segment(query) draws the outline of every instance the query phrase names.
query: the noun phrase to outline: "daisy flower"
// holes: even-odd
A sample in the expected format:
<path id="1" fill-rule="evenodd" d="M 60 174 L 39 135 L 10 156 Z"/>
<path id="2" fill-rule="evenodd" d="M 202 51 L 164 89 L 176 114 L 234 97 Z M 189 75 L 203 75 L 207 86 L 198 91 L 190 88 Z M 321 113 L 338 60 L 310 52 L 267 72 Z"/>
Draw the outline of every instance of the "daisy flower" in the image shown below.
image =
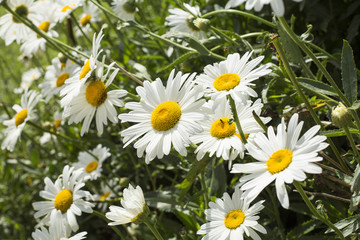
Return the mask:
<path id="1" fill-rule="evenodd" d="M 26 72 L 22 75 L 22 79 L 21 84 L 19 88 L 14 89 L 14 93 L 22 93 L 31 86 L 32 82 L 40 78 L 42 74 L 40 68 L 33 68 Z"/>
<path id="2" fill-rule="evenodd" d="M 81 232 L 69 238 L 65 231 L 64 227 L 65 226 L 60 223 L 62 222 L 58 222 L 55 224 L 51 225 L 48 229 L 43 226 L 39 227 L 41 228 L 36 230 L 32 234 L 32 238 L 35 240 L 78 240 L 85 239 L 85 234 L 86 236 L 87 232 Z M 52 216 L 54 218 L 50 221 L 55 223 L 57 218 L 61 218 L 61 212 L 59 211 Z"/>
<path id="3" fill-rule="evenodd" d="M 43 83 L 38 86 L 42 89 L 42 95 L 44 96 L 46 104 L 54 95 L 57 95 L 64 87 L 65 81 L 75 74 L 80 71 L 80 67 L 72 61 L 68 59 L 64 63 L 60 61 L 61 60 L 57 57 L 52 60 L 52 65 L 47 67 Z"/>
<path id="4" fill-rule="evenodd" d="M 289 200 L 285 185 L 285 183 L 292 183 L 294 180 L 299 181 L 303 181 L 307 178 L 305 173 L 320 174 L 323 170 L 314 163 L 323 160 L 318 156 L 318 152 L 326 148 L 328 144 L 323 142 L 327 139 L 325 136 L 314 135 L 321 129 L 319 125 L 312 127 L 299 139 L 299 136 L 303 126 L 303 122 L 298 123 L 298 114 L 294 114 L 291 118 L 287 130 L 284 119 L 278 126 L 276 136 L 272 127 L 268 128 L 267 138 L 263 133 L 258 133 L 254 139 L 254 143 L 247 143 L 246 147 L 249 153 L 257 162 L 242 164 L 234 164 L 231 173 L 251 173 L 241 178 L 240 182 L 244 183 L 240 189 L 245 190 L 244 196 L 252 200 L 256 198 L 265 187 L 275 180 L 275 185 L 278 199 L 284 208 L 289 208 Z"/>
<path id="5" fill-rule="evenodd" d="M 36 34 L 24 24 L 18 20 L 10 14 L 6 14 L 0 18 L 0 37 L 4 39 L 6 45 L 8 45 L 15 41 L 19 44 L 30 36 Z M 40 17 L 37 13 L 37 9 L 34 5 L 34 0 L 12 0 L 7 2 L 8 6 L 15 12 L 22 17 L 26 18 L 35 23 L 37 23 L 40 21 L 39 18 Z"/>
<path id="6" fill-rule="evenodd" d="M 140 221 L 149 214 L 149 210 L 145 202 L 143 192 L 140 186 L 136 186 L 135 189 L 130 183 L 129 187 L 124 189 L 123 194 L 123 199 L 121 199 L 121 205 L 124 207 L 112 206 L 109 207 L 110 211 L 106 213 L 106 217 L 113 222 L 111 222 L 107 225 L 111 226 L 129 223 L 132 222 Z"/>
<path id="7" fill-rule="evenodd" d="M 85 1 L 81 0 L 59 0 L 57 1 L 57 5 L 56 18 L 57 18 L 59 22 L 63 21 L 65 17 L 66 17 L 77 8 L 82 5 L 82 3 Z"/>
<path id="8" fill-rule="evenodd" d="M 30 91 L 25 90 L 25 92 L 22 96 L 20 105 L 16 104 L 12 107 L 17 113 L 11 120 L 6 120 L 2 123 L 7 127 L 4 132 L 5 139 L 3 141 L 1 147 L 2 150 L 6 149 L 10 151 L 13 151 L 15 145 L 27 121 L 31 120 L 35 118 L 35 112 L 34 108 L 39 101 L 41 97 L 38 93 L 32 90 Z"/>
<path id="9" fill-rule="evenodd" d="M 121 134 L 124 138 L 124 148 L 137 139 L 140 138 L 134 145 L 137 150 L 137 156 L 142 158 L 144 150 L 146 152 L 145 160 L 147 164 L 157 156 L 160 160 L 165 155 L 169 154 L 172 145 L 181 155 L 186 156 L 187 152 L 186 148 L 191 142 L 189 137 L 193 134 L 201 132 L 203 128 L 197 123 L 205 118 L 204 114 L 199 111 L 205 100 L 199 100 L 203 94 L 202 88 L 198 86 L 194 87 L 193 82 L 196 73 L 190 75 L 179 72 L 175 75 L 175 70 L 172 70 L 168 79 L 166 89 L 163 85 L 161 79 L 157 78 L 154 82 L 145 81 L 143 87 L 137 87 L 136 90 L 141 99 L 139 103 L 127 103 L 125 107 L 132 110 L 131 113 L 121 114 L 117 117 L 123 122 L 137 122 L 138 124 L 132 126 L 122 131 Z"/>
<path id="10" fill-rule="evenodd" d="M 85 83 L 90 77 L 97 66 L 98 60 L 97 62 L 98 57 L 103 50 L 99 48 L 102 39 L 104 35 L 101 29 L 98 35 L 94 34 L 93 38 L 93 42 L 92 51 L 90 58 L 84 61 L 84 65 L 79 72 L 70 78 L 66 79 L 64 88 L 60 91 L 60 95 L 63 97 L 61 101 L 62 107 L 66 107 L 69 104 L 73 97 L 77 96 L 79 94 L 80 90 Z"/>
<path id="11" fill-rule="evenodd" d="M 228 55 L 227 59 L 219 63 L 215 63 L 212 65 L 207 65 L 204 69 L 204 73 L 196 78 L 195 82 L 205 88 L 205 96 L 210 97 L 214 100 L 225 98 L 228 94 L 233 98 L 235 102 L 241 102 L 245 104 L 250 95 L 252 97 L 257 97 L 257 93 L 249 87 L 255 85 L 251 82 L 263 76 L 268 74 L 272 71 L 269 69 L 270 64 L 263 65 L 255 69 L 254 68 L 263 60 L 264 56 L 260 56 L 248 62 L 253 52 L 246 52 L 242 57 L 237 53 Z"/>
<path id="12" fill-rule="evenodd" d="M 221 157 L 225 160 L 229 160 L 229 169 L 231 166 L 232 160 L 234 160 L 237 156 L 244 157 L 245 146 L 244 145 L 234 121 L 229 102 L 224 97 L 216 102 L 210 101 L 214 113 L 209 116 L 209 119 L 201 122 L 204 132 L 194 135 L 190 139 L 196 144 L 201 143 L 195 151 L 198 160 L 202 159 L 208 151 L 211 158 L 216 152 L 216 157 L 220 158 Z M 263 131 L 256 121 L 253 117 L 252 112 L 255 111 L 259 116 L 263 105 L 260 99 L 258 99 L 253 103 L 252 101 L 248 101 L 246 105 L 236 104 L 237 111 L 241 126 L 246 138 L 253 138 L 255 133 Z M 261 118 L 261 119 L 265 124 L 271 120 L 271 118 Z"/>
<path id="13" fill-rule="evenodd" d="M 234 8 L 237 7 L 242 4 L 246 1 L 245 9 L 248 10 L 254 9 L 257 12 L 262 10 L 264 4 L 270 4 L 272 9 L 277 16 L 283 16 L 285 11 L 283 0 L 229 0 L 225 7 L 226 9 L 230 8 Z M 296 2 L 300 2 L 303 0 L 292 0 Z"/>
<path id="14" fill-rule="evenodd" d="M 128 94 L 126 90 L 113 90 L 109 91 L 107 90 L 118 73 L 119 69 L 115 69 L 112 73 L 108 79 L 108 77 L 110 70 L 115 63 L 110 64 L 106 73 L 104 76 L 104 62 L 101 62 L 98 67 L 95 74 L 96 80 L 87 82 L 84 86 L 81 87 L 79 95 L 75 97 L 70 101 L 69 105 L 64 108 L 64 118 L 69 117 L 68 124 L 77 123 L 83 121 L 83 125 L 81 131 L 81 136 L 88 131 L 92 120 L 95 115 L 97 131 L 101 134 L 103 133 L 103 125 L 107 125 L 108 118 L 113 123 L 118 123 L 117 112 L 114 106 L 121 107 L 125 105 L 121 99 Z"/>
<path id="15" fill-rule="evenodd" d="M 174 32 L 186 33 L 191 35 L 200 40 L 207 38 L 206 34 L 205 32 L 200 30 L 194 23 L 195 17 L 193 16 L 201 16 L 200 10 L 198 6 L 193 7 L 186 3 L 183 3 L 184 8 L 185 8 L 190 12 L 187 12 L 181 9 L 177 8 L 173 9 L 169 9 L 170 14 L 166 19 L 167 25 L 171 27 L 171 31 Z"/>
<path id="16" fill-rule="evenodd" d="M 43 1 L 35 2 L 34 5 L 37 9 L 37 13 L 41 16 L 40 22 L 38 28 L 44 32 L 50 37 L 58 37 L 58 33 L 53 29 L 57 22 L 56 13 L 57 9 L 57 5 L 52 3 L 54 2 L 49 0 L 50 1 Z M 45 51 L 46 40 L 37 34 L 33 34 L 26 39 L 20 48 L 20 51 L 24 53 L 25 56 L 29 56 L 39 51 L 40 50 Z"/>
<path id="17" fill-rule="evenodd" d="M 89 180 L 95 180 L 99 177 L 101 176 L 102 166 L 102 162 L 103 164 L 104 160 L 111 156 L 110 151 L 108 148 L 104 147 L 103 148 L 101 144 L 98 144 L 96 148 L 90 151 L 94 156 L 93 156 L 86 152 L 80 152 L 78 158 L 79 162 L 75 163 L 73 166 L 77 169 L 83 169 L 84 171 L 84 181 Z"/>
<path id="18" fill-rule="evenodd" d="M 267 232 L 265 228 L 256 221 L 260 218 L 256 215 L 264 208 L 263 203 L 265 201 L 260 201 L 250 207 L 251 200 L 246 199 L 242 199 L 242 192 L 239 187 L 235 187 L 235 191 L 231 198 L 228 193 L 224 193 L 222 199 L 218 198 L 213 202 L 209 202 L 209 207 L 211 208 L 205 210 L 206 218 L 209 222 L 202 225 L 196 234 L 207 234 L 201 239 L 212 240 L 224 239 L 233 240 L 244 240 L 244 233 L 253 239 L 260 240 L 260 236 L 253 230 L 266 234 Z"/>
<path id="19" fill-rule="evenodd" d="M 85 184 L 81 181 L 83 172 L 81 169 L 75 171 L 73 167 L 66 165 L 64 168 L 62 173 L 54 183 L 47 177 L 45 179 L 45 190 L 40 192 L 40 196 L 46 199 L 48 201 L 41 201 L 33 203 L 33 206 L 36 212 L 34 216 L 37 218 L 43 217 L 42 222 L 47 225 L 59 224 L 61 223 L 65 224 L 66 232 L 70 232 L 70 230 L 76 232 L 79 227 L 75 216 L 80 216 L 83 212 L 92 213 L 93 204 L 86 201 L 83 198 L 90 195 L 90 193 L 81 189 Z M 57 213 L 61 211 L 61 215 Z"/>
<path id="20" fill-rule="evenodd" d="M 126 21 L 130 21 L 129 20 L 133 21 L 135 18 L 136 7 L 136 3 L 135 0 L 115 0 L 111 3 L 114 13 L 116 14 L 122 19 Z"/>
<path id="21" fill-rule="evenodd" d="M 91 23 L 97 22 L 101 20 L 101 18 L 99 18 L 99 10 L 97 6 L 91 2 L 89 2 L 83 6 L 83 12 L 80 16 L 80 20 L 79 23 L 81 27 L 83 32 L 86 34 L 90 33 L 91 29 L 90 24 Z M 78 36 L 82 36 L 82 33 L 79 28 L 76 32 L 77 37 Z"/>
<path id="22" fill-rule="evenodd" d="M 117 196 L 113 191 L 114 190 L 115 192 L 119 192 L 120 188 L 119 181 L 117 181 L 113 179 L 111 179 L 111 181 L 110 179 L 106 185 L 104 182 L 101 182 L 100 185 L 100 190 L 97 195 L 96 193 L 93 197 L 94 200 L 99 201 L 101 202 L 97 204 L 97 207 L 102 210 L 103 213 L 107 208 L 109 204 L 105 201 L 111 199 Z"/>

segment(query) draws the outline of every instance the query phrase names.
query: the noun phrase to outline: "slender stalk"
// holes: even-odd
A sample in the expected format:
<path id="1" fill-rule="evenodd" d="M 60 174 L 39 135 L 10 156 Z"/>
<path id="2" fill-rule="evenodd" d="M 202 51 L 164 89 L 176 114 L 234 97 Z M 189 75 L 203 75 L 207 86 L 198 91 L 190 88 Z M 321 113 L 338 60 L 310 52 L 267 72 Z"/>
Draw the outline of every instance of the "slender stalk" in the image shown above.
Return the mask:
<path id="1" fill-rule="evenodd" d="M 356 161 L 360 164 L 360 155 L 355 144 L 354 138 L 353 137 L 349 130 L 348 126 L 343 126 L 344 129 L 348 139 L 349 139 L 350 144 L 352 148 L 353 152 L 355 156 Z"/>
<path id="2" fill-rule="evenodd" d="M 157 240 L 163 240 L 163 237 L 161 235 L 150 220 L 151 219 L 147 218 L 142 222 L 144 222 L 154 235 L 155 236 Z"/>
<path id="3" fill-rule="evenodd" d="M 281 239 L 284 240 L 285 238 L 284 227 L 279 214 L 278 204 L 274 197 L 272 192 L 268 189 L 270 188 L 268 187 L 265 188 L 269 196 L 273 205 L 273 209 L 275 217 L 277 223 L 279 228 L 280 228 Z"/>
<path id="4" fill-rule="evenodd" d="M 257 123 L 259 124 L 264 131 L 265 132 L 267 132 L 267 128 L 268 128 L 262 121 L 259 116 L 254 112 L 256 111 L 252 111 L 252 114 Z"/>
<path id="5" fill-rule="evenodd" d="M 111 62 L 115 62 L 115 66 L 121 70 L 119 71 L 121 71 L 130 78 L 140 85 L 143 86 L 143 82 L 134 76 L 126 70 L 123 68 L 117 63 L 112 59 L 110 59 Z"/>
<path id="6" fill-rule="evenodd" d="M 95 210 L 93 210 L 93 214 L 98 217 L 106 221 L 107 223 L 111 221 L 110 220 L 106 218 L 107 217 L 103 214 Z M 116 226 L 110 226 L 114 231 L 120 238 L 121 239 L 126 239 L 126 238 Z"/>
<path id="7" fill-rule="evenodd" d="M 241 139 L 244 145 L 245 144 L 247 143 L 247 140 L 241 126 L 239 118 L 237 112 L 235 103 L 230 94 L 229 96 L 228 94 L 229 98 L 230 104 L 234 119 L 238 130 L 240 134 Z"/>
<path id="8" fill-rule="evenodd" d="M 321 193 L 315 192 L 304 191 L 307 195 L 314 196 L 318 196 L 330 198 L 341 201 L 348 203 L 350 203 L 350 201 L 351 200 L 340 197 L 325 193 Z M 294 192 L 299 192 L 296 190 L 294 190 Z"/>
<path id="9" fill-rule="evenodd" d="M 208 207 L 209 200 L 208 197 L 208 189 L 205 182 L 205 175 L 203 170 L 199 176 L 202 190 L 204 191 L 204 208 L 207 209 Z"/>
<path id="10" fill-rule="evenodd" d="M 91 46 L 92 46 L 92 42 L 88 36 L 87 36 L 78 22 L 76 18 L 73 13 L 72 11 L 71 14 L 70 14 L 73 21 L 84 37 L 90 45 Z"/>
<path id="11" fill-rule="evenodd" d="M 300 183 L 296 181 L 293 182 L 293 183 L 295 187 L 300 194 L 302 198 L 311 212 L 320 220 L 323 222 L 336 232 L 341 239 L 345 240 L 345 239 L 341 231 L 332 223 L 318 212 L 312 204 L 311 202 L 304 191 Z"/>
<path id="12" fill-rule="evenodd" d="M 293 31 L 287 23 L 284 17 L 278 17 L 279 21 L 281 25 L 284 30 L 295 43 L 311 58 L 318 68 L 323 74 L 330 84 L 333 87 L 337 94 L 347 107 L 351 107 L 351 103 L 349 101 L 342 92 L 330 74 L 326 69 L 316 57 L 312 51 L 305 45 Z M 355 110 L 351 110 L 352 117 L 353 117 L 358 130 L 360 130 L 360 121 Z"/>
<path id="13" fill-rule="evenodd" d="M 320 125 L 321 129 L 323 129 L 323 127 L 319 118 L 312 107 L 307 98 L 302 91 L 296 79 L 296 75 L 295 74 L 292 70 L 288 61 L 286 57 L 285 52 L 282 46 L 278 37 L 276 37 L 273 41 L 275 47 L 278 53 L 292 84 L 306 106 L 310 113 L 316 124 Z M 347 169 L 348 168 L 346 164 L 339 154 L 338 150 L 335 145 L 330 138 L 326 138 L 336 156 L 343 168 Z"/>
<path id="14" fill-rule="evenodd" d="M 202 14 L 202 18 L 206 18 L 211 16 L 223 13 L 231 14 L 235 14 L 247 17 L 255 20 L 262 23 L 263 24 L 273 28 L 276 28 L 276 25 L 264 19 L 250 13 L 242 11 L 230 9 L 227 9 L 223 10 L 218 10 L 207 13 L 203 15 Z"/>

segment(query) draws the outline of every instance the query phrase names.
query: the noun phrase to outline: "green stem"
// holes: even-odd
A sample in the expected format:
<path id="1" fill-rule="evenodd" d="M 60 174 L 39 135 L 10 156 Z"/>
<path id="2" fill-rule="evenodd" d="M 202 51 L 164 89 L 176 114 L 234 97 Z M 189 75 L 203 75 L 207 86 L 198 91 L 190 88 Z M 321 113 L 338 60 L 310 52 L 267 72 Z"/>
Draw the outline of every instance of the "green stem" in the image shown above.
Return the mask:
<path id="1" fill-rule="evenodd" d="M 318 212 L 312 204 L 311 202 L 304 191 L 300 183 L 296 181 L 293 182 L 293 183 L 295 187 L 300 194 L 302 198 L 311 212 L 320 220 L 323 222 L 336 232 L 340 238 L 345 240 L 345 239 L 341 231 L 332 223 Z"/>
<path id="2" fill-rule="evenodd" d="M 267 132 L 267 128 L 268 128 L 261 119 L 255 112 L 256 111 L 252 111 L 252 114 L 257 123 L 259 124 L 264 131 L 265 132 Z"/>
<path id="3" fill-rule="evenodd" d="M 89 38 L 85 33 L 80 25 L 77 20 L 72 11 L 71 14 L 70 14 L 73 21 L 84 37 L 90 45 L 91 46 L 92 46 L 92 42 Z"/>
<path id="4" fill-rule="evenodd" d="M 157 240 L 163 240 L 162 236 L 160 234 L 153 224 L 150 220 L 151 219 L 147 218 L 142 222 L 144 222 L 154 235 L 155 236 Z"/>
<path id="5" fill-rule="evenodd" d="M 211 16 L 223 13 L 235 14 L 247 17 L 253 19 L 262 23 L 273 28 L 276 28 L 276 25 L 264 19 L 250 13 L 242 11 L 230 9 L 224 10 L 218 10 L 207 13 L 203 15 L 202 14 L 202 18 L 206 18 Z"/>
<path id="6" fill-rule="evenodd" d="M 247 140 L 241 126 L 239 118 L 237 113 L 236 106 L 236 105 L 231 95 L 228 95 L 230 103 L 231 108 L 236 125 L 238 130 L 240 134 L 241 139 L 244 145 L 245 144 L 247 143 Z"/>
<path id="7" fill-rule="evenodd" d="M 269 187 L 267 187 L 265 188 L 267 192 L 270 197 L 271 201 L 273 205 L 274 214 L 279 228 L 280 228 L 281 239 L 285 239 L 284 227 L 282 222 L 280 218 L 278 206 L 277 202 L 274 197 L 274 195 L 269 189 Z"/>
<path id="8" fill-rule="evenodd" d="M 287 23 L 284 17 L 278 17 L 279 21 L 281 25 L 284 30 L 293 41 L 311 58 L 318 68 L 323 74 L 330 84 L 333 87 L 337 94 L 347 107 L 351 107 L 351 103 L 349 101 L 342 92 L 332 77 L 326 69 L 316 57 L 312 51 L 305 45 L 293 31 Z M 360 121 L 357 115 L 355 110 L 351 110 L 352 117 L 354 118 L 358 130 L 360 130 Z"/>
<path id="9" fill-rule="evenodd" d="M 321 129 L 324 130 L 323 126 L 319 118 L 312 107 L 307 98 L 302 91 L 296 79 L 296 75 L 295 74 L 292 70 L 288 61 L 286 57 L 285 52 L 280 42 L 279 38 L 274 38 L 273 41 L 275 47 L 278 53 L 292 84 L 294 87 L 309 111 L 316 124 L 320 125 Z M 330 138 L 327 138 L 327 140 L 340 163 L 346 169 L 348 168 L 346 164 L 342 158 L 341 157 L 335 145 Z"/>
<path id="10" fill-rule="evenodd" d="M 103 214 L 95 210 L 93 210 L 93 214 L 98 217 L 104 220 L 108 223 L 110 222 L 110 220 L 106 218 L 107 217 Z M 124 235 L 121 232 L 116 226 L 110 226 L 114 231 L 120 238 L 121 239 L 126 239 Z"/>
<path id="11" fill-rule="evenodd" d="M 356 161 L 360 164 L 360 156 L 359 152 L 356 147 L 356 145 L 354 141 L 353 137 L 349 130 L 348 126 L 345 126 L 343 127 L 351 145 L 353 152 L 355 156 Z"/>
<path id="12" fill-rule="evenodd" d="M 208 189 L 206 185 L 205 179 L 205 175 L 203 170 L 199 176 L 202 190 L 203 192 L 204 190 L 204 208 L 207 209 L 208 207 L 209 200 L 208 197 Z"/>

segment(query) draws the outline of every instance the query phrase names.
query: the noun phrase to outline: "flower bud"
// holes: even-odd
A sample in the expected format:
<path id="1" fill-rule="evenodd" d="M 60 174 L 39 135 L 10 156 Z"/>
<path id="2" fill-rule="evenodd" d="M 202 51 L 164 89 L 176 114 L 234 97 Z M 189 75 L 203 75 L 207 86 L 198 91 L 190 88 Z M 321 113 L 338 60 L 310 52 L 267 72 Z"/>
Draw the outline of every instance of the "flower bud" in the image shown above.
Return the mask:
<path id="1" fill-rule="evenodd" d="M 136 7 L 135 0 L 127 0 L 123 5 L 123 9 L 128 13 L 134 13 L 136 9 Z"/>
<path id="2" fill-rule="evenodd" d="M 67 58 L 64 54 L 60 52 L 61 53 L 58 53 L 57 57 L 58 57 L 61 63 L 65 64 L 67 60 Z"/>
<path id="3" fill-rule="evenodd" d="M 207 32 L 209 30 L 210 26 L 210 20 L 203 18 L 196 18 L 193 22 L 196 27 L 201 30 L 205 32 Z"/>
<path id="4" fill-rule="evenodd" d="M 339 127 L 342 127 L 350 125 L 352 121 L 352 117 L 349 110 L 348 110 L 344 104 L 340 102 L 336 108 L 332 110 L 331 116 L 334 124 Z"/>

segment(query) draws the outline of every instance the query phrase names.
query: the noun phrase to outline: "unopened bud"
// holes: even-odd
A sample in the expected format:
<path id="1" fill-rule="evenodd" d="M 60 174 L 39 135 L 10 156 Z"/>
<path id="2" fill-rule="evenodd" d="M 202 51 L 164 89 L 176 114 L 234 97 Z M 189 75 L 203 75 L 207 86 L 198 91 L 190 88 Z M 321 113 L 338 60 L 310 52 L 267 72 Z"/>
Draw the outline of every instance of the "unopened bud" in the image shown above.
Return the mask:
<path id="1" fill-rule="evenodd" d="M 332 110 L 331 116 L 334 124 L 339 127 L 342 127 L 350 125 L 352 121 L 352 117 L 349 110 L 348 110 L 344 104 L 340 102 L 336 108 Z"/>
<path id="2" fill-rule="evenodd" d="M 127 0 L 123 5 L 123 9 L 128 13 L 134 13 L 136 9 L 136 7 L 135 0 Z"/>
<path id="3" fill-rule="evenodd" d="M 210 20 L 203 18 L 196 18 L 193 22 L 196 27 L 201 30 L 205 32 L 207 32 L 209 30 L 210 26 Z"/>
<path id="4" fill-rule="evenodd" d="M 129 183 L 130 183 L 130 179 L 126 177 L 122 177 L 124 178 L 120 178 L 119 182 L 120 186 L 124 188 L 128 187 Z"/>
<path id="5" fill-rule="evenodd" d="M 64 54 L 60 52 L 60 54 L 59 52 L 57 57 L 59 58 L 59 59 L 61 63 L 65 64 L 67 60 L 67 58 Z"/>

